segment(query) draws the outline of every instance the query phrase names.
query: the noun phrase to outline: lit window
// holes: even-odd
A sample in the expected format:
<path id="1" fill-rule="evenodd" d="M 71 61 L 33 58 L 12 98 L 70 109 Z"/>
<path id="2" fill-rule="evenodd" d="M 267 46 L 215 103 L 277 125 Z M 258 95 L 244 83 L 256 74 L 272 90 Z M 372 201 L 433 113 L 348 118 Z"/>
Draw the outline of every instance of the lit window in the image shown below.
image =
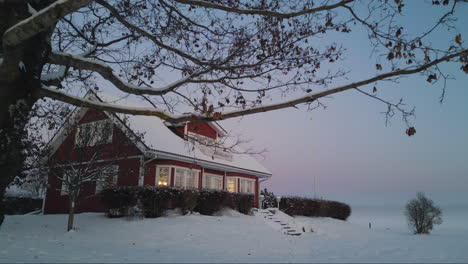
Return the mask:
<path id="1" fill-rule="evenodd" d="M 107 188 L 117 185 L 118 179 L 118 167 L 119 166 L 115 165 L 114 166 L 110 166 L 105 168 L 101 173 L 101 175 L 97 181 L 96 179 L 96 193 L 98 193 L 104 189 Z"/>
<path id="2" fill-rule="evenodd" d="M 76 132 L 75 137 L 75 146 L 93 146 L 103 144 L 108 144 L 112 142 L 113 129 L 112 128 L 112 122 L 109 120 L 103 120 L 99 121 L 91 122 L 79 125 Z"/>
<path id="3" fill-rule="evenodd" d="M 157 186 L 168 186 L 169 184 L 169 167 L 159 167 L 158 165 L 157 170 L 157 182 L 156 180 Z"/>
<path id="4" fill-rule="evenodd" d="M 227 191 L 230 192 L 237 192 L 237 178 L 233 178 L 229 177 L 227 179 Z"/>

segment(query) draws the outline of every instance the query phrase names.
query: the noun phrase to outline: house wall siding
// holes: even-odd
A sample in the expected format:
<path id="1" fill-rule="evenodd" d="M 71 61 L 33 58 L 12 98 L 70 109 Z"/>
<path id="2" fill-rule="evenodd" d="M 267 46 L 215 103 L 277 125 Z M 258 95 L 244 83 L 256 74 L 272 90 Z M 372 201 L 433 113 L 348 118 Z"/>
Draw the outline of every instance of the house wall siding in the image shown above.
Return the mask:
<path id="1" fill-rule="evenodd" d="M 44 208 L 44 214 L 68 213 L 68 195 L 61 195 L 61 191 L 62 181 L 56 177 L 61 176 L 64 170 L 68 168 L 65 164 L 76 163 L 72 166 L 79 166 L 88 160 L 83 158 L 83 153 L 92 155 L 99 147 L 100 156 L 100 160 L 105 161 L 110 159 L 114 161 L 119 168 L 118 180 L 117 184 L 122 185 L 137 186 L 138 182 L 141 152 L 125 135 L 115 124 L 113 128 L 112 144 L 105 144 L 91 147 L 87 147 L 78 151 L 75 147 L 75 130 L 71 131 L 62 143 L 49 159 L 49 165 L 52 167 L 61 164 L 60 168 L 55 167 L 50 170 L 48 177 L 48 186 Z M 95 182 L 87 182 L 82 185 L 77 205 L 77 212 L 100 212 L 104 209 L 100 201 L 99 197 L 95 195 Z M 108 118 L 104 113 L 89 109 L 77 123 L 81 124 L 99 120 L 104 120 Z M 106 164 L 106 162 L 95 163 L 96 166 Z"/>
<path id="2" fill-rule="evenodd" d="M 206 123 L 192 122 L 194 123 L 188 123 L 187 126 L 187 131 L 202 135 L 211 138 L 216 139 L 217 135 L 217 132 L 211 126 Z M 184 132 L 185 128 L 184 126 L 180 126 L 175 129 L 178 135 L 182 137 L 184 137 Z"/>

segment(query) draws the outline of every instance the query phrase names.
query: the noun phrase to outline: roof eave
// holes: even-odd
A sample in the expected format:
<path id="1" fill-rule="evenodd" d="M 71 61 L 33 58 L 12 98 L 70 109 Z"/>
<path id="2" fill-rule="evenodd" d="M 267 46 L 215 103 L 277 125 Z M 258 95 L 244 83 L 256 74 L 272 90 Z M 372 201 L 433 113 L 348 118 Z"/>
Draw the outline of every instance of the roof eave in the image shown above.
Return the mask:
<path id="1" fill-rule="evenodd" d="M 151 156 L 155 158 L 166 159 L 172 159 L 185 162 L 197 164 L 207 168 L 221 170 L 227 170 L 230 172 L 234 172 L 243 173 L 255 176 L 259 178 L 269 178 L 273 175 L 270 173 L 256 171 L 223 164 L 199 159 L 191 157 L 188 157 L 172 153 L 161 151 L 153 151 Z"/>

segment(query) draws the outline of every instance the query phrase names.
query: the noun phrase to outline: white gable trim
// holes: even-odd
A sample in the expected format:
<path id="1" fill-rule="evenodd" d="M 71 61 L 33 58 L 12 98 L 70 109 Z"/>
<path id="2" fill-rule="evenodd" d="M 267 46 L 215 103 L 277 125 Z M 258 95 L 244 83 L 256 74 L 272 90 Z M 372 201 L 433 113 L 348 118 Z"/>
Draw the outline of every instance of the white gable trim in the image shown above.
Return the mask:
<path id="1" fill-rule="evenodd" d="M 143 154 L 145 157 L 146 155 L 150 149 L 150 148 L 143 143 L 127 125 L 119 118 L 114 114 L 112 113 L 107 112 L 103 111 L 113 123 L 119 127 L 124 134 L 132 141 Z"/>
<path id="2" fill-rule="evenodd" d="M 216 122 L 208 122 L 208 125 L 212 128 L 217 132 L 218 136 L 223 137 L 227 135 L 227 131 L 223 128 Z"/>
<path id="3" fill-rule="evenodd" d="M 72 131 L 71 129 L 70 129 L 73 123 L 72 120 L 74 120 L 74 123 L 78 122 L 84 115 L 87 111 L 89 109 L 82 107 L 76 107 L 68 117 L 46 146 L 47 147 L 44 148 L 49 150 L 48 156 L 43 157 L 42 161 L 43 163 L 47 163 L 47 161 L 57 150 L 62 144 L 69 135 L 68 133 Z"/>
<path id="4" fill-rule="evenodd" d="M 80 107 L 76 107 L 68 117 L 64 123 L 49 142 L 46 147 L 50 149 L 49 155 L 44 157 L 42 161 L 43 163 L 47 163 L 47 161 L 57 150 L 63 143 L 73 130 L 71 128 L 79 122 L 87 112 L 90 108 Z M 114 114 L 104 111 L 103 112 L 113 123 L 119 127 L 124 134 L 131 140 L 144 155 L 151 149 L 139 140 L 132 130 L 125 125 L 123 121 Z M 102 102 L 102 100 L 96 96 L 93 92 L 88 92 L 84 98 L 87 99 L 96 99 Z"/>

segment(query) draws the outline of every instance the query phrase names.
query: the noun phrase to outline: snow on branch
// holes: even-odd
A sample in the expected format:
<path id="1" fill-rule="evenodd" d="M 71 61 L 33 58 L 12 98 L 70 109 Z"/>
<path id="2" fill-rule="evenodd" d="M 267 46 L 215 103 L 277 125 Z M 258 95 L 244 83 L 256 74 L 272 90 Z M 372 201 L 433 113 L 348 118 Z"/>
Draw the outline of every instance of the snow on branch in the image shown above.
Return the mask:
<path id="1" fill-rule="evenodd" d="M 218 4 L 214 2 L 203 1 L 197 0 L 174 0 L 179 3 L 208 8 L 222 10 L 228 12 L 242 14 L 259 15 L 268 16 L 287 19 L 303 15 L 308 14 L 329 10 L 337 8 L 354 1 L 355 0 L 344 0 L 332 5 L 325 5 L 314 8 L 307 8 L 297 12 L 285 13 L 278 12 L 269 10 L 255 9 L 246 9 L 231 7 L 224 5 Z"/>
<path id="2" fill-rule="evenodd" d="M 17 46 L 22 42 L 34 36 L 52 26 L 60 19 L 70 13 L 77 10 L 93 0 L 57 0 L 52 4 L 13 26 L 7 30 L 3 36 L 3 42 L 5 46 Z"/>
<path id="3" fill-rule="evenodd" d="M 99 61 L 83 57 L 61 52 L 52 52 L 49 56 L 49 62 L 53 64 L 62 65 L 75 68 L 77 69 L 94 71 L 100 74 L 104 78 L 109 81 L 122 91 L 128 93 L 140 95 L 144 94 L 151 95 L 163 95 L 189 82 L 194 78 L 209 72 L 211 69 L 207 69 L 195 72 L 168 85 L 158 88 L 146 88 L 123 81 L 113 73 L 113 69 L 109 66 Z"/>
<path id="4" fill-rule="evenodd" d="M 100 110 L 135 115 L 140 115 L 155 116 L 174 124 L 190 121 L 196 119 L 204 121 L 212 121 L 221 120 L 243 116 L 262 112 L 266 112 L 295 106 L 300 104 L 312 102 L 320 98 L 348 90 L 356 88 L 390 78 L 413 74 L 423 71 L 442 62 L 451 60 L 451 59 L 468 55 L 468 48 L 459 52 L 450 54 L 423 65 L 389 72 L 371 78 L 330 89 L 309 94 L 292 100 L 240 110 L 231 111 L 211 116 L 200 114 L 193 114 L 175 115 L 153 108 L 141 108 L 127 107 L 104 103 L 96 102 L 71 95 L 43 85 L 39 95 L 42 97 L 48 97 L 75 105 L 75 106 L 95 108 Z"/>

